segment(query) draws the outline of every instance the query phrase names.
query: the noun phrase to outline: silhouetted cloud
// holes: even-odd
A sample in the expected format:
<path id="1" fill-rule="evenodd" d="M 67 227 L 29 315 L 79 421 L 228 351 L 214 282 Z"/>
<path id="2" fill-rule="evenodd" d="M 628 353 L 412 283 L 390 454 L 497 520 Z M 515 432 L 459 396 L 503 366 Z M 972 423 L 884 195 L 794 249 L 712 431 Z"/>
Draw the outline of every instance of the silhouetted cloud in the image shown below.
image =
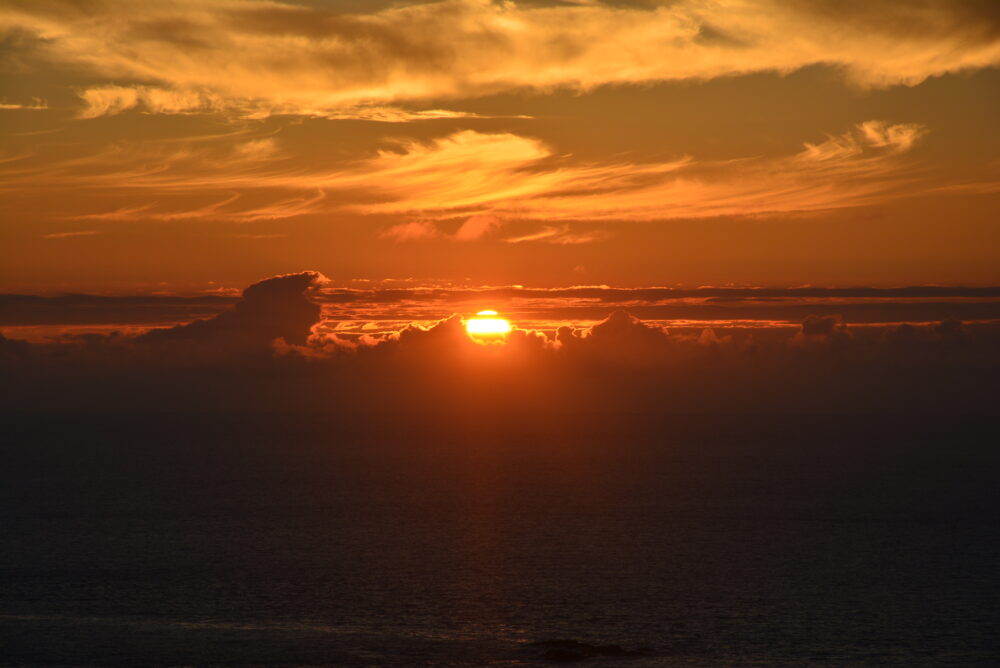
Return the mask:
<path id="1" fill-rule="evenodd" d="M 851 333 L 840 314 L 819 316 L 815 315 L 807 316 L 803 321 L 797 340 L 801 342 L 814 342 L 819 341 L 833 343 L 838 343 L 850 338 Z"/>
<path id="2" fill-rule="evenodd" d="M 567 354 L 589 356 L 609 360 L 639 364 L 646 364 L 658 362 L 663 353 L 669 349 L 669 333 L 663 328 L 648 325 L 624 311 L 616 311 L 589 329 L 582 331 L 567 327 L 559 328 L 556 339 Z"/>
<path id="3" fill-rule="evenodd" d="M 31 343 L 0 336 L 0 369 L 10 381 L 0 388 L 0 402 L 9 409 L 128 410 L 313 410 L 388 413 L 423 411 L 700 412 L 762 411 L 771 413 L 873 411 L 996 411 L 991 389 L 1000 368 L 1000 328 L 995 323 L 969 324 L 948 320 L 933 324 L 850 328 L 840 316 L 815 315 L 804 318 L 799 328 L 727 328 L 722 337 L 710 328 L 687 325 L 675 332 L 618 309 L 590 326 L 567 326 L 548 332 L 516 327 L 504 338 L 482 339 L 468 335 L 461 315 L 452 315 L 430 325 L 406 324 L 394 331 L 347 333 L 322 329 L 318 272 L 302 272 L 269 278 L 246 288 L 240 301 L 215 317 L 135 336 L 124 333 L 67 333 L 49 342 Z"/>
<path id="4" fill-rule="evenodd" d="M 9 339 L 0 331 L 0 364 L 12 364 L 27 357 L 29 348 L 29 344 L 25 341 L 14 339 Z"/>
<path id="5" fill-rule="evenodd" d="M 213 342 L 222 346 L 257 345 L 268 346 L 278 337 L 295 344 L 305 343 L 313 326 L 320 318 L 320 306 L 309 300 L 304 293 L 325 278 L 319 272 L 308 271 L 269 278 L 254 284 L 244 290 L 242 299 L 233 308 L 212 318 L 166 329 L 155 329 L 139 337 L 140 341 L 158 342 L 175 341 Z"/>
<path id="6" fill-rule="evenodd" d="M 580 286 L 553 288 L 535 288 L 518 286 L 460 287 L 430 283 L 401 287 L 352 288 L 328 284 L 312 290 L 309 298 L 322 306 L 322 331 L 384 331 L 400 329 L 396 322 L 433 322 L 456 312 L 474 312 L 488 306 L 502 309 L 532 328 L 552 329 L 559 324 L 599 321 L 613 309 L 626 309 L 646 321 L 669 321 L 672 326 L 686 322 L 749 327 L 799 323 L 807 316 L 841 315 L 853 323 L 877 323 L 1000 320 L 1000 287 L 920 286 L 893 288 L 827 288 L 705 287 L 695 288 Z M 0 294 L 0 327 L 99 325 L 163 326 L 214 316 L 231 307 L 238 289 L 188 296 L 154 294 L 126 296 L 70 295 L 45 297 L 30 295 Z M 379 281 L 358 284 L 390 285 Z"/>

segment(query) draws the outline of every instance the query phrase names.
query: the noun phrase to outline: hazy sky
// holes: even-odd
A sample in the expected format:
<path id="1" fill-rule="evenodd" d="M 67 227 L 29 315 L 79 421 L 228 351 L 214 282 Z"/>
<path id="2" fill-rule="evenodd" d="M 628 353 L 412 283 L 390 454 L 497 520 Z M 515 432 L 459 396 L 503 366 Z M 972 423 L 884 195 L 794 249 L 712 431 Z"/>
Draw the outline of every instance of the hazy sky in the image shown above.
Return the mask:
<path id="1" fill-rule="evenodd" d="M 856 1 L 707 0 L 535 2 L 360 2 L 6 0 L 0 11 L 0 290 L 43 293 L 189 291 L 245 285 L 262 276 L 313 268 L 343 284 L 355 279 L 411 279 L 418 284 L 512 285 L 888 285 L 1000 283 L 1000 71 L 1000 4 L 990 0 Z"/>

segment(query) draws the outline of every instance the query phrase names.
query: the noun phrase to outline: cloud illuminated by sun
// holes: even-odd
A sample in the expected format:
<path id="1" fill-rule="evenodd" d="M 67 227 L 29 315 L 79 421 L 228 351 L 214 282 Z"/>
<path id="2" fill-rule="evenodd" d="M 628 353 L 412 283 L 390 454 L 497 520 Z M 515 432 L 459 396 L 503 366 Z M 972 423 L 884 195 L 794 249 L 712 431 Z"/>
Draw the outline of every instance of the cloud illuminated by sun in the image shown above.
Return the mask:
<path id="1" fill-rule="evenodd" d="M 479 336 L 500 336 L 511 332 L 511 324 L 505 319 L 498 317 L 498 312 L 493 310 L 484 310 L 477 312 L 476 317 L 470 318 L 466 321 L 466 330 L 470 335 Z"/>

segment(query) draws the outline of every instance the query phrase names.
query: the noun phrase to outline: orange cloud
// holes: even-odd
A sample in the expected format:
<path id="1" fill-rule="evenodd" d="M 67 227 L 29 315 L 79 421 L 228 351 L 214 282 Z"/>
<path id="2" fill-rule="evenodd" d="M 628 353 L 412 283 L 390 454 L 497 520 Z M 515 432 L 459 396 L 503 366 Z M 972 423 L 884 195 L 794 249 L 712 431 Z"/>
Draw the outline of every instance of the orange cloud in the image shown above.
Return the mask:
<path id="1" fill-rule="evenodd" d="M 79 231 L 73 231 L 43 234 L 42 237 L 46 239 L 59 239 L 75 237 L 99 235 L 101 232 L 92 230 L 83 230 Z"/>
<path id="2" fill-rule="evenodd" d="M 395 106 L 368 104 L 325 106 L 320 102 L 312 104 L 223 96 L 210 90 L 176 89 L 138 85 L 129 86 L 111 85 L 84 88 L 77 93 L 85 105 L 78 113 L 79 118 L 88 119 L 117 114 L 133 109 L 150 114 L 197 114 L 220 113 L 238 118 L 261 119 L 276 115 L 292 115 L 325 118 L 331 120 L 360 120 L 396 123 L 426 120 L 480 118 L 496 118 L 496 116 L 442 109 L 411 110 Z M 0 105 L 0 109 L 43 109 L 48 107 L 40 106 Z M 523 115 L 516 118 L 529 118 Z"/>
<path id="3" fill-rule="evenodd" d="M 443 235 L 441 232 L 433 223 L 425 221 L 416 221 L 399 224 L 391 227 L 383 231 L 380 235 L 383 238 L 390 239 L 399 242 L 415 241 L 439 238 Z"/>
<path id="4" fill-rule="evenodd" d="M 279 219 L 338 210 L 362 213 L 416 216 L 420 221 L 390 228 L 382 236 L 400 241 L 446 237 L 456 241 L 474 241 L 498 232 L 505 220 L 544 222 L 544 227 L 504 239 L 509 242 L 587 243 L 607 233 L 582 234 L 567 227 L 573 221 L 644 221 L 818 211 L 878 203 L 919 192 L 912 186 L 928 176 L 907 155 L 927 131 L 922 125 L 872 120 L 818 143 L 805 143 L 801 151 L 787 156 L 703 162 L 687 156 L 659 162 L 583 162 L 555 153 L 541 140 L 508 133 L 488 134 L 465 130 L 428 142 L 411 141 L 349 165 L 305 170 L 290 165 L 276 138 L 251 139 L 233 149 L 191 144 L 114 145 L 98 154 L 34 167 L 12 162 L 6 171 L 7 187 L 33 189 L 93 186 L 157 199 L 101 213 L 79 215 L 80 219 L 145 220 L 211 219 L 238 222 Z M 215 199 L 196 207 L 164 209 L 155 203 L 161 198 L 190 200 L 193 194 Z M 466 219 L 453 235 L 445 234 L 433 223 Z"/>
<path id="5" fill-rule="evenodd" d="M 49 108 L 46 101 L 38 98 L 33 98 L 31 104 L 13 103 L 7 102 L 5 99 L 0 101 L 0 110 L 46 110 Z"/>
<path id="6" fill-rule="evenodd" d="M 927 130 L 920 125 L 870 121 L 818 144 L 805 144 L 802 152 L 784 157 L 702 162 L 686 157 L 664 162 L 573 163 L 570 158 L 555 155 L 540 141 L 510 134 L 486 135 L 465 130 L 430 144 L 406 144 L 403 153 L 385 152 L 351 170 L 307 178 L 312 187 L 353 186 L 379 195 L 373 203 L 352 205 L 364 213 L 414 214 L 443 220 L 474 213 L 455 237 L 476 239 L 497 226 L 496 221 L 485 227 L 483 221 L 501 218 L 547 221 L 560 220 L 651 220 L 814 211 L 873 203 L 906 194 L 903 187 L 916 179 L 915 169 L 903 156 Z M 542 240 L 557 243 L 581 243 L 592 239 L 571 235 L 568 228 L 550 226 L 508 241 L 519 242 Z"/>
<path id="7" fill-rule="evenodd" d="M 606 239 L 611 236 L 610 232 L 602 230 L 580 233 L 572 232 L 568 224 L 556 226 L 545 225 L 539 231 L 519 236 L 509 237 L 503 240 L 508 243 L 519 243 L 539 241 L 559 245 L 573 245 L 590 243 Z"/>
<path id="8" fill-rule="evenodd" d="M 165 4 L 110 0 L 97 4 L 9 1 L 0 11 L 0 26 L 40 37 L 39 48 L 47 59 L 117 83 L 130 80 L 144 85 L 137 88 L 96 87 L 83 93 L 86 117 L 142 106 L 150 112 L 181 113 L 199 109 L 252 107 L 259 116 L 273 113 L 336 114 L 339 110 L 390 107 L 406 102 L 465 97 L 513 89 L 567 87 L 586 89 L 601 85 L 678 80 L 700 80 L 764 71 L 785 73 L 816 64 L 837 66 L 861 86 L 913 85 L 935 75 L 1000 65 L 1000 46 L 989 6 L 952 0 L 929 3 L 792 3 L 775 0 L 678 0 L 639 6 L 609 6 L 595 1 L 538 6 L 483 0 L 447 0 L 347 14 L 335 9 L 261 0 L 182 0 Z"/>

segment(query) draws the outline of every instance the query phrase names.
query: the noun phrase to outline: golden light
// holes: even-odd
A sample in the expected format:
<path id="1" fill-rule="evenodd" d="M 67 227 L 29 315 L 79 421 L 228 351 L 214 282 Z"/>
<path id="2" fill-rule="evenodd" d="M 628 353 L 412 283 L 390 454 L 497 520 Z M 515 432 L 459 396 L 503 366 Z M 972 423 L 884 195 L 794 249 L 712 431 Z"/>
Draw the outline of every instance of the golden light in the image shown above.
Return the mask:
<path id="1" fill-rule="evenodd" d="M 484 310 L 477 313 L 475 317 L 466 320 L 466 327 L 467 331 L 470 335 L 481 336 L 497 336 L 505 334 L 511 331 L 511 324 L 505 319 L 497 317 L 498 313 L 493 310 Z"/>

